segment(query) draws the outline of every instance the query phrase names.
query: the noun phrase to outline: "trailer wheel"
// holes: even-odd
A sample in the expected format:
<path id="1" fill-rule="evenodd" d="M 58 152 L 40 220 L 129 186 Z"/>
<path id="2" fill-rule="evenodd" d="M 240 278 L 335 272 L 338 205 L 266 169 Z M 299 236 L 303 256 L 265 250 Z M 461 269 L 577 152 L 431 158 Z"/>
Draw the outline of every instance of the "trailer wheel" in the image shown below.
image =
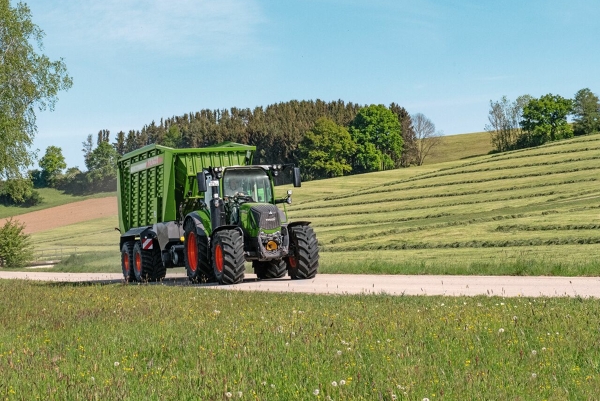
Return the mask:
<path id="1" fill-rule="evenodd" d="M 214 281 L 214 276 L 212 267 L 210 263 L 210 254 L 208 244 L 208 237 L 205 235 L 198 235 L 195 224 L 192 220 L 188 220 L 184 227 L 185 232 L 184 251 L 184 258 L 187 275 L 190 281 L 195 282 L 207 282 Z"/>
<path id="2" fill-rule="evenodd" d="M 245 271 L 243 247 L 243 240 L 241 234 L 236 230 L 223 230 L 214 234 L 212 245 L 212 262 L 215 277 L 220 284 L 235 284 L 241 282 L 244 277 Z"/>
<path id="3" fill-rule="evenodd" d="M 286 262 L 289 274 L 292 279 L 310 279 L 316 276 L 319 265 L 319 251 L 317 238 L 311 226 L 297 226 L 290 229 L 290 239 L 293 246 Z"/>
<path id="4" fill-rule="evenodd" d="M 285 261 L 281 260 L 272 260 L 270 261 L 253 261 L 253 265 L 254 271 L 258 279 L 268 279 L 281 278 L 285 276 L 287 268 Z"/>
<path id="5" fill-rule="evenodd" d="M 130 241 L 124 243 L 122 247 L 121 254 L 121 262 L 122 270 L 125 282 L 135 281 L 134 268 L 134 261 L 133 250 L 134 244 Z"/>
<path id="6" fill-rule="evenodd" d="M 136 241 L 133 247 L 133 269 L 136 281 L 140 282 L 151 281 L 157 281 L 163 279 L 166 274 L 166 268 L 163 263 L 160 250 L 156 248 L 151 250 L 143 250 L 140 242 Z"/>

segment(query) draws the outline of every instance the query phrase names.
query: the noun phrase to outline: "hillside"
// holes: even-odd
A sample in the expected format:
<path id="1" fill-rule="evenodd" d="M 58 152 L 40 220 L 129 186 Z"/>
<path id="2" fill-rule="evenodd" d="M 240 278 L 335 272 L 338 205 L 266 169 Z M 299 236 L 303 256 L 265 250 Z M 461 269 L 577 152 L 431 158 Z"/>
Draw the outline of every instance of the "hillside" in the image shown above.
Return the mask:
<path id="1" fill-rule="evenodd" d="M 415 168 L 305 183 L 296 193 L 295 204 L 291 209 L 291 218 L 311 220 L 318 234 L 325 266 L 335 271 L 347 271 L 355 265 L 370 266 L 372 271 L 388 271 L 465 273 L 470 270 L 494 272 L 496 265 L 511 264 L 518 270 L 533 265 L 547 265 L 559 273 L 567 274 L 574 269 L 600 269 L 600 184 L 600 134 L 550 144 L 541 147 Z"/>
<path id="2" fill-rule="evenodd" d="M 321 272 L 427 273 L 450 274 L 521 274 L 600 275 L 600 173 L 600 134 L 549 144 L 542 147 L 499 154 L 472 157 L 461 155 L 462 159 L 431 165 L 303 183 L 302 188 L 294 188 L 293 203 L 288 209 L 292 220 L 309 220 L 315 228 L 321 245 Z M 38 251 L 52 249 L 61 252 L 88 255 L 86 259 L 74 260 L 73 264 L 90 263 L 94 269 L 119 271 L 118 233 L 114 229 L 117 223 L 117 214 L 101 217 L 91 207 L 86 221 L 38 232 L 33 235 Z M 280 195 L 289 188 L 278 187 Z"/>

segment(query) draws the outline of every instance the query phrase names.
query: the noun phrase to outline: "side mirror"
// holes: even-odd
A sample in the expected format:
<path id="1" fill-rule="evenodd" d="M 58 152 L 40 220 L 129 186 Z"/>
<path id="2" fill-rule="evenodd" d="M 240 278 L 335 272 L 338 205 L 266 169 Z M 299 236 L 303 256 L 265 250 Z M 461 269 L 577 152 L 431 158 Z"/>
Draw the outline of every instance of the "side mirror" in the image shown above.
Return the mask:
<path id="1" fill-rule="evenodd" d="M 298 167 L 294 167 L 293 170 L 293 183 L 294 187 L 301 187 L 301 181 L 300 168 Z"/>
<path id="2" fill-rule="evenodd" d="M 197 178 L 198 191 L 199 193 L 208 191 L 207 190 L 206 179 L 206 174 L 204 171 L 197 173 L 196 179 Z"/>

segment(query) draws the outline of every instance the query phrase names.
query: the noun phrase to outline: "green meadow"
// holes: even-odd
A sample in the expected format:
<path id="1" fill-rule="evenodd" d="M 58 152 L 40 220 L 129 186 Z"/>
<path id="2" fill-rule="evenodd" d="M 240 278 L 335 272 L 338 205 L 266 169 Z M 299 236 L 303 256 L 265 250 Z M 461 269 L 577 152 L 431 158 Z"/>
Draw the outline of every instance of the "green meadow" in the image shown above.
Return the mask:
<path id="1" fill-rule="evenodd" d="M 3 301 L 0 305 L 0 374 L 0 397 L 9 400 L 76 400 L 80 399 L 159 400 L 216 400 L 239 399 L 266 400 L 453 400 L 465 399 L 498 400 L 596 400 L 600 383 L 600 352 L 597 346 L 600 305 L 596 300 L 576 298 L 420 297 L 396 297 L 384 295 L 347 296 L 256 293 L 158 285 L 82 285 L 0 281 Z"/>

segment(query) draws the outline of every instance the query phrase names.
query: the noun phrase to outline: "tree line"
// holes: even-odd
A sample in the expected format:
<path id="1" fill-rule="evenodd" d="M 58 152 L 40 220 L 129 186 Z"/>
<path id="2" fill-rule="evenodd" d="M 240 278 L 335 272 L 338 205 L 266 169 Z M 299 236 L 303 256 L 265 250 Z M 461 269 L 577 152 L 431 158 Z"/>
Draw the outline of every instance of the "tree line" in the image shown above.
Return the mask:
<path id="1" fill-rule="evenodd" d="M 559 95 L 547 94 L 538 98 L 527 95 L 520 96 L 515 101 L 511 101 L 504 96 L 499 101 L 490 101 L 490 108 L 488 116 L 489 123 L 485 128 L 491 135 L 492 144 L 496 152 L 501 152 L 541 145 L 547 142 L 600 132 L 600 99 L 588 87 L 578 91 L 572 100 Z M 572 123 L 568 122 L 568 117 L 572 117 Z"/>

